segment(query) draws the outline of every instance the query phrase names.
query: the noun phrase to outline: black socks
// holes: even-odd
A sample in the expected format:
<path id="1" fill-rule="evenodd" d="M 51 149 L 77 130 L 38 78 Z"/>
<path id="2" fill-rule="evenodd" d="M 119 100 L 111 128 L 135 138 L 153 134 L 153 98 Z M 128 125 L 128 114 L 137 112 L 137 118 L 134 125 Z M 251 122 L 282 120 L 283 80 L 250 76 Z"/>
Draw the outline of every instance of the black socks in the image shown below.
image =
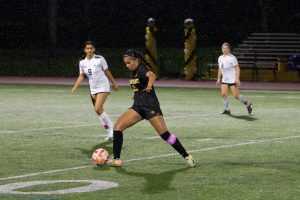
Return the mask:
<path id="1" fill-rule="evenodd" d="M 113 149 L 114 159 L 120 159 L 122 145 L 123 143 L 123 133 L 120 131 L 114 131 L 113 136 Z"/>
<path id="2" fill-rule="evenodd" d="M 178 153 L 184 157 L 184 158 L 188 156 L 188 154 L 185 149 L 180 142 L 178 138 L 172 134 L 167 131 L 168 132 L 166 132 L 161 135 L 160 136 L 174 148 Z"/>
<path id="3" fill-rule="evenodd" d="M 185 149 L 182 145 L 177 137 L 167 131 L 161 135 L 160 136 L 174 148 L 178 153 L 184 157 L 184 158 L 188 156 L 188 154 Z M 113 136 L 113 149 L 114 159 L 120 159 L 121 152 L 123 141 L 123 133 L 120 131 L 114 131 Z"/>

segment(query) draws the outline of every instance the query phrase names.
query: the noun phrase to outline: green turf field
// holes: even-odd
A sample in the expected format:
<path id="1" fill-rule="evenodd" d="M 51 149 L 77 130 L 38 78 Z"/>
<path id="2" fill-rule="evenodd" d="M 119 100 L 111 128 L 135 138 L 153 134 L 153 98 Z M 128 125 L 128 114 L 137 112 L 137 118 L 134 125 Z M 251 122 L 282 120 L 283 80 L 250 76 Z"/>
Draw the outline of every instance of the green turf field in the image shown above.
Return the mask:
<path id="1" fill-rule="evenodd" d="M 101 126 L 91 104 L 88 87 L 82 85 L 75 96 L 70 94 L 71 86 L 27 85 L 9 85 L 1 84 L 0 89 L 0 142 L 0 192 L 3 185 L 30 181 L 81 180 L 99 180 L 117 183 L 118 187 L 90 192 L 67 194 L 27 194 L 33 192 L 65 190 L 89 185 L 91 183 L 77 182 L 66 182 L 31 186 L 14 190 L 25 194 L 0 193 L 0 200 L 5 199 L 56 199 L 88 199 L 160 199 L 164 200 L 175 199 L 277 199 L 300 199 L 300 92 L 278 91 L 242 91 L 240 92 L 253 101 L 254 107 L 253 115 L 248 116 L 246 108 L 230 96 L 231 116 L 217 114 L 223 109 L 218 89 L 192 89 L 156 88 L 169 130 L 177 136 L 197 161 L 197 167 L 189 168 L 183 159 L 168 145 L 159 138 L 146 120 L 125 131 L 122 158 L 126 166 L 122 168 L 99 167 L 91 165 L 91 153 L 99 146 L 112 152 L 112 144 L 103 142 L 106 133 Z M 132 104 L 132 93 L 129 87 L 122 87 L 120 92 L 111 94 L 105 105 L 106 110 L 114 120 Z"/>

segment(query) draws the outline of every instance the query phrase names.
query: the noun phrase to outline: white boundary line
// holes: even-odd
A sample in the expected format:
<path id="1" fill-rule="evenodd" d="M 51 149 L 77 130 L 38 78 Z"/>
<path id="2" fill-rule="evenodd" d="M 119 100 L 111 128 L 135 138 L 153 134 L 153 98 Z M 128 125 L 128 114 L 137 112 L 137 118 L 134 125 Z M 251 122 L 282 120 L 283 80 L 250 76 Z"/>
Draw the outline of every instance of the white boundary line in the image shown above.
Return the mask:
<path id="1" fill-rule="evenodd" d="M 241 146 L 254 144 L 265 143 L 277 141 L 283 140 L 285 139 L 300 138 L 300 135 L 295 135 L 297 136 L 292 136 L 280 138 L 269 139 L 263 140 L 254 140 L 250 142 L 247 142 L 235 144 L 223 145 L 215 147 L 212 147 L 200 149 L 188 151 L 190 153 L 197 152 L 201 152 L 226 148 Z M 173 153 L 171 154 L 167 154 L 156 156 L 151 157 L 141 158 L 127 160 L 124 162 L 130 162 L 135 161 L 146 160 L 158 158 L 167 157 L 179 154 L 177 153 Z"/>
<path id="2" fill-rule="evenodd" d="M 62 126 L 52 127 L 36 128 L 28 129 L 10 130 L 0 130 L 0 134 L 9 134 L 22 132 L 35 131 L 51 130 L 60 129 L 76 128 L 81 127 L 98 126 L 102 126 L 99 121 L 99 123 L 95 124 L 88 124 L 74 125 Z M 183 115 L 175 116 L 171 116 L 163 117 L 166 119 L 180 118 L 191 117 L 198 116 L 202 116 L 205 114 L 191 114 L 189 115 Z"/>
<path id="3" fill-rule="evenodd" d="M 71 128 L 84 127 L 91 126 L 100 125 L 100 123 L 98 124 L 92 124 L 78 125 L 74 125 L 53 127 L 37 128 L 27 129 L 11 130 L 3 130 L 2 134 L 3 133 L 7 133 L 4 131 L 7 131 L 9 133 L 14 133 L 21 132 L 25 131 L 23 132 L 32 131 L 41 131 L 45 130 L 58 129 L 64 129 Z M 1 135 L 1 131 L 0 133 Z"/>
<path id="4" fill-rule="evenodd" d="M 271 142 L 284 140 L 296 138 L 300 138 L 300 135 L 294 135 L 296 136 L 292 136 L 277 138 L 261 140 L 257 140 L 253 139 L 249 142 L 240 143 L 234 144 L 224 145 L 213 147 L 206 148 L 188 151 L 189 153 L 194 152 L 201 152 L 214 150 L 226 148 L 248 145 L 266 143 Z M 37 176 L 44 174 L 48 174 L 61 172 L 73 170 L 82 169 L 94 166 L 96 165 L 83 165 L 85 166 L 76 167 L 61 169 L 47 171 L 34 173 L 16 176 L 15 176 L 0 178 L 0 181 L 10 180 L 13 179 L 24 178 L 28 177 Z M 149 157 L 132 159 L 126 160 L 123 162 L 131 162 L 135 161 L 148 160 L 158 158 L 167 157 L 171 156 L 178 155 L 178 153 L 172 153 L 170 154 L 164 154 L 162 155 Z"/>

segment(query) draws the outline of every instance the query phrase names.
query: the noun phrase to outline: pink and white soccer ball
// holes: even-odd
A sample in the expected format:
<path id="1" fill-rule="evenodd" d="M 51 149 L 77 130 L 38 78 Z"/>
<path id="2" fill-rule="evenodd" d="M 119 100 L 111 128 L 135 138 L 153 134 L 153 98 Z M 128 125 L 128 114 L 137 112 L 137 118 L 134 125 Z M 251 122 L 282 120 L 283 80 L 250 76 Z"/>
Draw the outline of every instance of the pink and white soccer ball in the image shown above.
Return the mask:
<path id="1" fill-rule="evenodd" d="M 96 149 L 93 153 L 92 158 L 93 163 L 99 166 L 106 165 L 110 157 L 109 151 L 108 153 L 105 149 L 101 148 L 98 148 L 100 149 Z"/>

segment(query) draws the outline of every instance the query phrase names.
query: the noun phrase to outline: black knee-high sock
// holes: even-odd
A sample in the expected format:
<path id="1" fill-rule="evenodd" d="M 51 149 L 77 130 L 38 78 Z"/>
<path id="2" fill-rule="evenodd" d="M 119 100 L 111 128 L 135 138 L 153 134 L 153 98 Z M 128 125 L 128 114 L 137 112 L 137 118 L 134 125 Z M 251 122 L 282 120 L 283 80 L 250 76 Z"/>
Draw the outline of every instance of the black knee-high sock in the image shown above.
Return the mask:
<path id="1" fill-rule="evenodd" d="M 120 159 L 122 145 L 123 143 L 123 133 L 120 131 L 114 131 L 113 136 L 113 149 L 114 159 Z"/>
<path id="2" fill-rule="evenodd" d="M 186 157 L 189 155 L 186 151 L 185 149 L 180 142 L 178 138 L 172 134 L 171 135 L 168 131 L 166 132 L 161 135 L 160 136 L 167 142 L 181 155 L 185 158 Z"/>

